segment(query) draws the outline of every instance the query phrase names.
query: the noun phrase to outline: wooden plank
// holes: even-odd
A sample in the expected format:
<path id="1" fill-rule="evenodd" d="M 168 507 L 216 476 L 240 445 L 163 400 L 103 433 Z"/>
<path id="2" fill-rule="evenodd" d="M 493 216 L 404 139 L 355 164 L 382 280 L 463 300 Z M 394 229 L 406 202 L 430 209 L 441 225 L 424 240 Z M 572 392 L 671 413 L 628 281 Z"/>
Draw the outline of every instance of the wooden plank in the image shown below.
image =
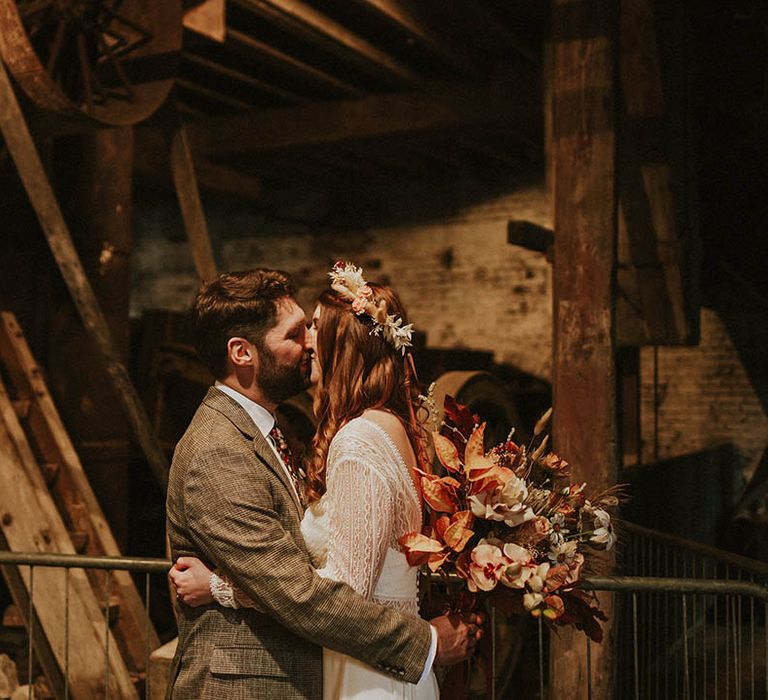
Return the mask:
<path id="1" fill-rule="evenodd" d="M 8 376 L 15 398 L 31 403 L 28 418 L 23 427 L 29 442 L 35 446 L 45 482 L 51 485 L 50 491 L 59 512 L 72 532 L 78 533 L 75 551 L 95 556 L 120 556 L 120 551 L 67 432 L 51 397 L 41 371 L 34 359 L 15 317 L 10 312 L 0 312 L 0 358 Z M 146 640 L 148 635 L 152 649 L 159 643 L 155 630 L 148 619 L 141 599 L 129 573 L 121 571 L 111 573 L 109 585 L 112 592 L 119 599 L 121 614 L 113 631 L 130 671 L 139 674 L 146 672 Z M 103 572 L 89 569 L 88 574 L 95 591 L 104 587 Z M 47 470 L 54 474 L 46 474 L 46 465 L 54 465 Z M 78 542 L 85 545 L 82 550 L 77 546 Z"/>
<path id="2" fill-rule="evenodd" d="M 310 43 L 320 47 L 341 59 L 353 62 L 371 74 L 378 75 L 390 80 L 395 79 L 402 84 L 413 87 L 418 85 L 423 81 L 414 71 L 354 32 L 307 4 L 298 0 L 234 0 L 237 4 Z"/>
<path id="3" fill-rule="evenodd" d="M 473 126 L 499 125 L 535 144 L 541 141 L 542 121 L 540 71 L 532 66 L 512 72 L 500 80 L 484 86 L 450 83 L 430 83 L 422 92 L 402 94 L 378 94 L 355 100 L 315 103 L 205 119 L 186 125 L 193 154 L 214 155 L 220 158 L 232 154 L 268 150 L 278 150 L 314 144 L 326 144 L 418 132 L 457 131 Z"/>
<path id="4" fill-rule="evenodd" d="M 335 94 L 350 96 L 358 96 L 364 94 L 361 89 L 335 76 L 284 52 L 267 42 L 259 40 L 234 28 L 230 28 L 227 33 L 227 40 L 229 47 L 252 60 L 260 60 L 278 68 L 281 72 L 286 71 L 306 80 L 321 84 Z"/>
<path id="5" fill-rule="evenodd" d="M 95 343 L 117 397 L 125 412 L 136 437 L 143 450 L 153 474 L 163 489 L 167 487 L 168 462 L 154 434 L 151 424 L 112 339 L 111 334 L 89 281 L 84 272 L 56 198 L 51 187 L 11 85 L 4 65 L 0 61 L 0 129 L 11 154 L 23 184 L 43 230 L 51 250 L 86 328 Z"/>
<path id="6" fill-rule="evenodd" d="M 173 136 L 171 146 L 171 170 L 190 248 L 198 277 L 205 282 L 214 279 L 218 274 L 196 178 L 194 165 L 185 126 L 181 124 Z"/>
<path id="7" fill-rule="evenodd" d="M 404 3 L 400 0 L 360 0 L 363 4 L 367 4 L 392 23 L 406 31 L 440 57 L 449 65 L 468 77 L 476 77 L 481 73 L 474 59 L 465 48 L 446 36 L 441 35 L 433 30 L 431 23 L 426 21 L 416 13 L 416 7 Z"/>
<path id="8" fill-rule="evenodd" d="M 554 308 L 553 425 L 554 450 L 565 456 L 574 468 L 574 481 L 587 481 L 591 490 L 598 491 L 616 482 L 618 461 L 616 406 L 615 329 L 614 296 L 618 198 L 616 183 L 616 82 L 617 5 L 610 2 L 588 3 L 554 0 L 553 4 L 552 151 L 554 162 L 554 260 L 553 283 Z M 612 676 L 614 664 L 615 616 L 611 595 L 600 595 L 601 608 L 608 616 L 603 644 L 591 644 L 591 689 L 588 683 L 584 632 L 568 627 L 551 636 L 550 691 L 551 697 L 606 700 L 612 696 Z M 612 563 L 607 556 L 604 564 L 609 571 Z"/>
<path id="9" fill-rule="evenodd" d="M 674 55 L 662 66 L 662 49 L 659 42 L 663 32 L 675 33 L 674 24 L 682 25 L 681 9 L 662 8 L 662 18 L 656 12 L 657 0 L 625 0 L 621 5 L 620 25 L 621 51 L 619 63 L 623 112 L 619 147 L 622 157 L 619 170 L 620 206 L 618 254 L 620 295 L 617 322 L 618 342 L 622 346 L 692 344 L 698 338 L 697 303 L 698 256 L 694 254 L 696 235 L 690 211 L 695 210 L 695 195 L 686 184 L 686 168 L 691 168 L 684 128 L 675 125 L 674 102 L 685 89 L 685 77 L 678 74 L 690 68 L 670 65 L 683 62 L 682 49 L 675 48 Z"/>
<path id="10" fill-rule="evenodd" d="M 41 659 L 50 653 L 61 674 L 67 664 L 71 698 L 84 700 L 109 696 L 129 699 L 138 697 L 127 669 L 87 577 L 82 570 L 71 570 L 68 575 L 64 570 L 37 566 L 33 575 L 28 567 L 18 567 L 17 574 L 7 578 L 17 606 L 23 611 L 28 604 L 27 596 L 31 596 L 34 604 L 34 619 L 44 632 L 50 652 L 40 648 Z M 74 548 L 48 491 L 4 385 L 0 382 L 0 523 L 4 545 L 12 551 L 24 552 L 74 553 Z M 67 585 L 69 590 L 68 608 L 64 603 Z M 54 673 L 53 684 L 59 683 Z"/>

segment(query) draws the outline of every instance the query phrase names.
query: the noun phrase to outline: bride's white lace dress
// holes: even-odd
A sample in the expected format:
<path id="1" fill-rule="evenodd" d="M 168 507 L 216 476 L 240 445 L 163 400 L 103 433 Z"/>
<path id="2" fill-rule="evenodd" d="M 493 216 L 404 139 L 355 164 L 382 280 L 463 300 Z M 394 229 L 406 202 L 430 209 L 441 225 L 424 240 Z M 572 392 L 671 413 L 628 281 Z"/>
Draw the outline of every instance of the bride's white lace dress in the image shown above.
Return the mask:
<path id="1" fill-rule="evenodd" d="M 417 568 L 409 566 L 397 542 L 400 536 L 421 528 L 420 500 L 408 469 L 397 447 L 384 429 L 364 416 L 352 420 L 334 436 L 329 449 L 326 475 L 327 493 L 307 510 L 302 523 L 302 532 L 321 576 L 345 582 L 366 598 L 414 615 L 418 615 Z M 433 672 L 416 685 L 399 681 L 345 655 L 326 649 L 323 656 L 324 700 L 382 700 L 386 698 L 401 698 L 411 700 L 437 700 L 439 693 Z"/>

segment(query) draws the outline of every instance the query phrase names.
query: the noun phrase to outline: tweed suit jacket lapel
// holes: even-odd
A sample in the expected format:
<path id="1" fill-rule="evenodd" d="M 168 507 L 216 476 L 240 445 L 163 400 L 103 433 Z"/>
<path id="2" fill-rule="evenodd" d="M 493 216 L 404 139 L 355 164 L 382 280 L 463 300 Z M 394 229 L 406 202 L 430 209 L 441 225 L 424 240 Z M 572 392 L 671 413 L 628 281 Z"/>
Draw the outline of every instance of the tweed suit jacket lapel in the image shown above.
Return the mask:
<path id="1" fill-rule="evenodd" d="M 245 435 L 252 440 L 255 454 L 281 481 L 290 495 L 297 509 L 299 519 L 303 518 L 303 506 L 297 497 L 294 489 L 285 470 L 279 462 L 268 442 L 243 407 L 223 392 L 214 387 L 210 387 L 204 399 L 206 405 L 221 413 L 227 418 Z"/>

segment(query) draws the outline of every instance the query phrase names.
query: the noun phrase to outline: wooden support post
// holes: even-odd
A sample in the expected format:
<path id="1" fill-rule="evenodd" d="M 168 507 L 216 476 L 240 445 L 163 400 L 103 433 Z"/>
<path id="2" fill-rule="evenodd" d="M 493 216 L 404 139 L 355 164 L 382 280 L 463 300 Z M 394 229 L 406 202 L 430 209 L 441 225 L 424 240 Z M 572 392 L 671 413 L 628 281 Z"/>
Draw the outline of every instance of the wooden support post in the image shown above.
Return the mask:
<path id="1" fill-rule="evenodd" d="M 617 456 L 614 295 L 616 268 L 617 209 L 616 162 L 616 69 L 617 2 L 590 3 L 553 0 L 552 146 L 554 183 L 554 304 L 553 433 L 555 449 L 574 465 L 575 481 L 587 481 L 591 489 L 598 490 L 616 482 Z M 614 638 L 612 622 L 615 614 L 610 596 L 600 596 L 601 606 L 609 617 L 602 645 L 591 644 L 591 695 L 587 678 L 587 642 L 584 633 L 568 627 L 551 636 L 550 665 L 550 697 L 571 699 L 612 697 Z"/>
<path id="2" fill-rule="evenodd" d="M 119 401 L 122 405 L 138 442 L 142 448 L 156 479 L 164 490 L 167 485 L 167 460 L 158 442 L 144 408 L 132 384 L 119 352 L 115 348 L 107 323 L 81 264 L 70 234 L 33 142 L 4 66 L 0 63 L 0 128 L 31 202 L 35 210 L 51 250 L 84 324 L 96 346 Z"/>
<path id="3" fill-rule="evenodd" d="M 185 127 L 182 123 L 173 135 L 171 146 L 171 171 L 196 271 L 200 279 L 204 281 L 212 280 L 218 274 L 198 187 L 193 160 Z"/>

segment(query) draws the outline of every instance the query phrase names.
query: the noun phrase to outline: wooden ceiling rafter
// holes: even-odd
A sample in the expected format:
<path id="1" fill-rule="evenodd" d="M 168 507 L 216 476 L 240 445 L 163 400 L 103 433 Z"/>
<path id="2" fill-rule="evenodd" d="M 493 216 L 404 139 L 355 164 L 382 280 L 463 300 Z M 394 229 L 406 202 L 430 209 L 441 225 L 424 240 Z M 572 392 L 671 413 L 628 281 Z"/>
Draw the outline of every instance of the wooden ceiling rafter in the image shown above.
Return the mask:
<path id="1" fill-rule="evenodd" d="M 480 87 L 433 82 L 427 92 L 370 95 L 361 99 L 313 103 L 308 105 L 247 112 L 230 116 L 212 117 L 189 125 L 189 133 L 193 150 L 222 157 L 252 151 L 278 150 L 306 145 L 335 143 L 420 132 L 441 132 L 485 125 L 503 126 L 525 135 L 533 141 L 540 140 L 542 126 L 540 92 L 538 72 L 532 70 L 514 80 Z"/>
<path id="2" fill-rule="evenodd" d="M 295 36 L 343 60 L 350 60 L 368 73 L 374 73 L 389 81 L 394 81 L 404 86 L 419 87 L 424 80 L 410 68 L 351 30 L 299 0 L 233 0 L 237 5 L 253 13 Z"/>
<path id="3" fill-rule="evenodd" d="M 208 88 L 190 80 L 179 78 L 176 81 L 176 87 L 197 95 L 207 101 L 213 103 L 218 103 L 226 105 L 240 112 L 253 110 L 255 105 L 232 97 L 219 91 Z"/>
<path id="4" fill-rule="evenodd" d="M 306 102 L 308 99 L 293 92 L 280 87 L 274 84 L 229 67 L 210 59 L 185 50 L 182 54 L 183 60 L 191 65 L 218 76 L 226 78 L 263 93 L 273 96 L 290 103 Z"/>
<path id="5" fill-rule="evenodd" d="M 462 46 L 448 38 L 436 32 L 421 18 L 416 15 L 414 11 L 400 0 L 359 0 L 357 1 L 371 8 L 388 21 L 406 32 L 424 45 L 433 53 L 465 77 L 478 77 L 480 71 L 475 60 L 471 56 Z"/>
<path id="6" fill-rule="evenodd" d="M 323 86 L 339 96 L 347 96 L 352 97 L 364 95 L 361 89 L 297 58 L 292 56 L 269 44 L 235 29 L 229 29 L 227 33 L 227 45 L 232 47 L 235 51 L 264 60 L 280 70 L 284 70 L 303 79 L 308 79 L 312 82 Z"/>

